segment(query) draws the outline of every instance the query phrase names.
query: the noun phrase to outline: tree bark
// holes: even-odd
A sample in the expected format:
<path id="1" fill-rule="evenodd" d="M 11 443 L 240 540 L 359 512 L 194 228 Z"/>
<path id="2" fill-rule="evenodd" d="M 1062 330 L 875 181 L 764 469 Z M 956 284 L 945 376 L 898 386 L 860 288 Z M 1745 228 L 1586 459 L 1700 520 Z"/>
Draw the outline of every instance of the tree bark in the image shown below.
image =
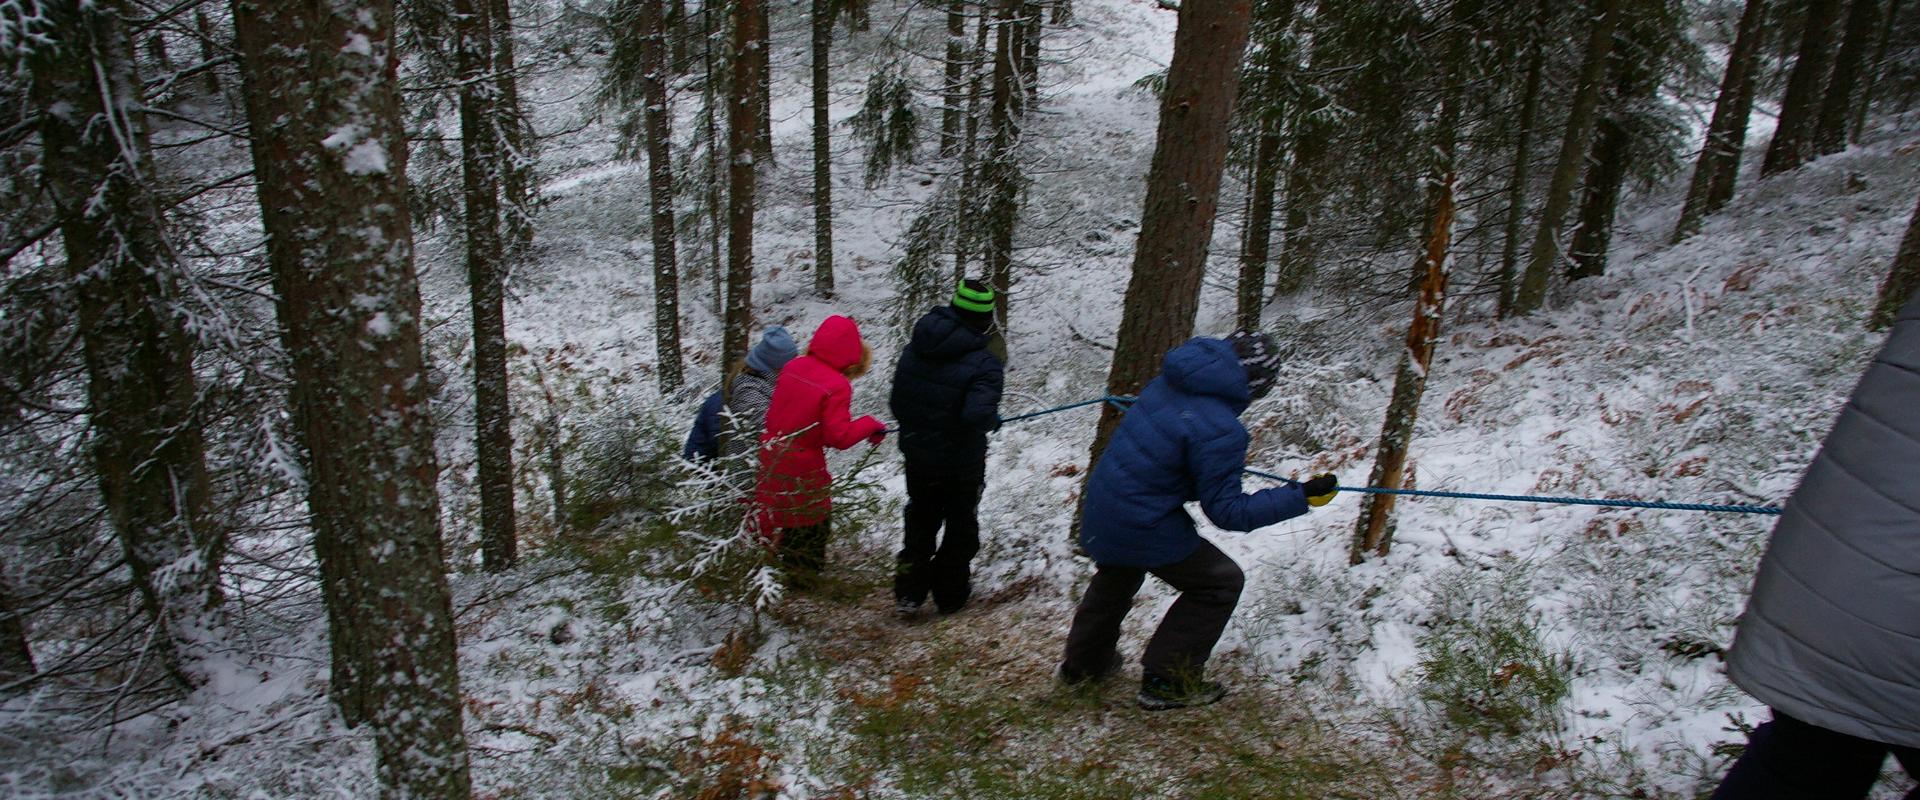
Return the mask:
<path id="1" fill-rule="evenodd" d="M 1589 158 L 1583 198 L 1571 242 L 1567 277 L 1574 280 L 1604 275 L 1620 197 L 1629 172 L 1632 154 L 1632 134 L 1625 121 L 1632 109 L 1649 100 L 1658 88 L 1658 81 L 1650 65 L 1665 52 L 1657 42 L 1647 41 L 1642 34 L 1615 47 L 1611 61 L 1616 78 L 1611 107 L 1599 120 L 1592 153 Z"/>
<path id="2" fill-rule="evenodd" d="M 1617 0 L 1597 0 L 1594 19 L 1590 29 L 1582 70 L 1573 100 L 1558 156 L 1532 246 L 1528 263 L 1513 303 L 1513 314 L 1526 315 L 1544 304 L 1551 268 L 1558 258 L 1561 223 L 1572 201 L 1573 190 L 1586 154 L 1618 20 Z"/>
<path id="3" fill-rule="evenodd" d="M 1848 126 L 1854 115 L 1854 107 L 1867 78 L 1864 74 L 1875 31 L 1880 26 L 1879 13 L 1880 0 L 1852 0 L 1840 46 L 1834 60 L 1831 76 L 1823 93 L 1814 134 L 1814 145 L 1817 153 L 1824 155 L 1840 152 L 1846 148 Z"/>
<path id="4" fill-rule="evenodd" d="M 1858 142 L 1864 134 L 1864 129 L 1878 86 L 1883 78 L 1892 34 L 1899 21 L 1898 15 L 1902 0 L 1889 0 L 1873 58 L 1866 72 L 1861 89 L 1861 99 L 1855 106 L 1854 116 L 1851 125 L 1850 141 Z"/>
<path id="5" fill-rule="evenodd" d="M 668 103 L 667 81 L 668 35 L 662 0 L 641 0 L 642 23 L 647 32 L 641 47 L 643 78 L 643 123 L 646 134 L 654 290 L 657 374 L 662 395 L 671 394 L 683 384 L 683 368 L 680 350 L 679 284 L 674 206 L 674 180 L 671 156 L 671 115 Z"/>
<path id="6" fill-rule="evenodd" d="M 1548 6 L 1546 0 L 1536 0 L 1532 22 L 1527 31 L 1527 54 L 1512 169 L 1505 191 L 1505 216 L 1503 224 L 1501 261 L 1497 279 L 1498 289 L 1497 314 L 1503 318 L 1511 314 L 1516 292 L 1515 278 L 1517 273 L 1519 247 L 1523 232 L 1531 178 L 1532 150 L 1540 103 L 1545 57 L 1544 37 Z"/>
<path id="7" fill-rule="evenodd" d="M 121 20 L 135 15 L 123 2 L 95 3 L 66 0 L 40 5 L 58 39 L 30 52 L 31 98 L 40 109 L 65 108 L 69 112 L 38 114 L 46 194 L 59 216 L 69 278 L 74 283 L 87 384 L 91 456 L 105 510 L 147 617 L 159 629 L 155 640 L 165 670 L 181 688 L 202 682 L 195 654 L 212 632 L 222 596 L 218 577 L 226 542 L 208 512 L 211 493 L 193 362 L 195 344 L 175 303 L 182 293 L 183 267 L 166 236 L 158 198 L 133 39 Z"/>
<path id="8" fill-rule="evenodd" d="M 1142 223 L 1106 390 L 1109 395 L 1134 395 L 1158 370 L 1163 355 L 1192 334 L 1229 139 L 1229 122 L 1239 84 L 1238 71 L 1250 28 L 1251 4 L 1248 0 L 1185 0 L 1180 7 L 1173 54 L 1161 104 L 1155 153 L 1150 166 Z M 1105 405 L 1089 459 L 1091 473 L 1120 419 L 1119 409 Z"/>
<path id="9" fill-rule="evenodd" d="M 215 37 L 213 26 L 204 8 L 196 8 L 195 13 L 195 24 L 199 39 L 199 53 L 203 62 L 211 62 L 218 56 L 214 45 Z M 223 92 L 217 69 L 209 68 L 202 71 L 210 97 L 218 98 Z"/>
<path id="10" fill-rule="evenodd" d="M 1754 92 L 1754 75 L 1763 36 L 1766 13 L 1766 0 L 1747 0 L 1737 30 L 1706 137 L 1697 161 L 1681 216 L 1671 240 L 1677 243 L 1698 232 L 1706 217 L 1716 212 L 1731 200 L 1737 179 Z"/>
<path id="11" fill-rule="evenodd" d="M 1454 211 L 1454 178 L 1449 174 L 1440 188 L 1432 212 L 1419 293 L 1386 415 L 1369 486 L 1398 489 L 1405 487 L 1405 469 L 1420 402 L 1426 387 L 1428 372 L 1439 335 L 1451 265 L 1448 254 Z M 1393 495 L 1367 494 L 1362 500 L 1361 512 L 1350 552 L 1350 563 L 1360 564 L 1369 552 L 1382 558 L 1389 553 L 1392 540 L 1391 512 L 1395 504 Z"/>
<path id="12" fill-rule="evenodd" d="M 1869 322 L 1869 328 L 1876 330 L 1892 326 L 1898 313 L 1920 288 L 1920 207 L 1916 207 L 1886 280 L 1883 284 L 1877 304 Z"/>
<path id="13" fill-rule="evenodd" d="M 763 173 L 773 168 L 775 162 L 771 122 L 770 22 L 765 0 L 750 0 L 745 3 L 756 18 L 753 24 L 754 37 L 744 52 L 752 57 L 754 64 L 753 80 L 750 86 L 754 94 L 754 122 L 752 147 L 757 170 Z M 736 80 L 742 74 L 736 70 Z"/>
<path id="14" fill-rule="evenodd" d="M 1761 175 L 1768 176 L 1796 168 L 1817 155 L 1814 138 L 1821 99 L 1833 60 L 1832 27 L 1842 9 L 1841 0 L 1808 0 L 1801 40 L 1782 103 L 1779 120 L 1762 165 Z"/>
<path id="15" fill-rule="evenodd" d="M 512 567 L 517 558 L 510 401 L 504 311 L 505 268 L 499 202 L 501 168 L 497 85 L 488 78 L 495 64 L 492 51 L 493 27 L 485 0 L 452 0 L 457 38 L 455 55 L 460 84 L 459 92 L 466 254 L 473 332 L 477 481 L 481 502 L 480 539 L 483 567 L 491 573 Z"/>
<path id="16" fill-rule="evenodd" d="M 707 237 L 709 274 L 711 279 L 711 311 L 716 318 L 725 318 L 726 270 L 723 259 L 722 230 L 726 224 L 724 213 L 727 171 L 719 134 L 719 111 L 722 101 L 716 87 L 721 81 L 721 56 L 716 51 L 715 42 L 724 34 L 713 26 L 717 11 L 713 5 L 707 5 L 701 10 L 703 47 L 702 55 L 706 76 L 702 84 L 701 132 L 707 157 L 704 172 L 703 202 L 706 212 L 707 227 L 711 234 Z M 727 359 L 721 359 L 721 373 L 725 374 Z"/>
<path id="17" fill-rule="evenodd" d="M 1015 154 L 1021 134 L 1021 115 L 1024 93 L 1019 84 L 1021 44 L 1025 26 L 1019 14 L 1025 4 L 1020 0 L 1002 0 L 998 14 L 990 116 L 990 141 L 980 181 L 988 195 L 983 258 L 987 280 L 999 298 L 995 305 L 995 318 L 1001 330 L 1006 330 L 1010 302 L 1009 293 L 1012 283 L 1012 243 L 1018 220 L 1018 197 L 1023 179 Z"/>
<path id="18" fill-rule="evenodd" d="M 980 110 L 986 90 L 986 57 L 991 16 L 983 6 L 976 20 L 974 44 L 968 56 L 967 96 L 960 161 L 960 184 L 954 211 L 954 279 L 956 285 L 967 276 L 967 268 L 980 233 L 980 215 L 974 212 L 982 178 L 978 154 Z"/>
<path id="19" fill-rule="evenodd" d="M 1269 258 L 1275 197 L 1281 154 L 1282 138 L 1276 121 L 1261 120 L 1255 147 L 1247 224 L 1236 296 L 1236 327 L 1249 331 L 1258 329 L 1263 305 L 1267 262 Z"/>
<path id="20" fill-rule="evenodd" d="M 1020 81 L 1024 91 L 1024 98 L 1020 112 L 1023 117 L 1026 110 L 1039 106 L 1039 76 L 1043 18 L 1042 8 L 1038 0 L 1025 0 L 1020 9 L 1021 20 L 1019 65 Z"/>
<path id="21" fill-rule="evenodd" d="M 494 76 L 498 93 L 494 110 L 498 128 L 501 194 L 504 200 L 505 248 L 508 264 L 520 262 L 529 254 L 534 236 L 532 216 L 534 202 L 533 187 L 534 135 L 519 96 L 511 0 L 486 0 L 491 28 Z"/>
<path id="22" fill-rule="evenodd" d="M 952 157 L 959 154 L 965 86 L 965 52 L 967 44 L 966 17 L 966 0 L 948 0 L 946 9 L 947 39 L 945 53 L 940 156 Z"/>
<path id="23" fill-rule="evenodd" d="M 832 188 L 832 173 L 829 102 L 830 62 L 834 16 L 834 0 L 813 0 L 812 19 L 813 190 L 815 255 L 814 292 L 824 298 L 832 298 L 834 291 Z"/>
<path id="24" fill-rule="evenodd" d="M 1299 291 L 1312 277 L 1316 269 L 1319 240 L 1314 231 L 1324 194 L 1320 180 L 1331 132 L 1327 122 L 1314 116 L 1320 108 L 1296 114 L 1293 121 L 1292 156 L 1286 168 L 1281 255 L 1275 271 L 1272 296 L 1276 299 Z"/>
<path id="25" fill-rule="evenodd" d="M 0 685 L 11 684 L 33 675 L 37 672 L 28 636 L 28 627 L 25 613 L 11 593 L 7 584 L 4 562 L 0 562 Z"/>
<path id="26" fill-rule="evenodd" d="M 420 334 L 421 317 L 405 181 L 406 144 L 395 70 L 393 6 L 389 0 L 360 0 L 318 4 L 238 0 L 234 17 L 260 202 L 283 342 L 291 359 L 293 404 L 304 447 L 308 495 L 333 654 L 331 695 L 348 723 L 371 726 L 383 797 L 464 798 L 471 794 L 451 609 L 438 528 L 437 468 Z"/>
<path id="27" fill-rule="evenodd" d="M 728 360 L 747 351 L 749 334 L 753 323 L 753 249 L 758 147 L 760 142 L 760 90 L 767 85 L 760 71 L 766 38 L 764 10 L 760 0 L 735 0 L 733 17 L 732 70 L 729 103 L 727 224 L 729 232 L 726 309 L 722 351 Z"/>

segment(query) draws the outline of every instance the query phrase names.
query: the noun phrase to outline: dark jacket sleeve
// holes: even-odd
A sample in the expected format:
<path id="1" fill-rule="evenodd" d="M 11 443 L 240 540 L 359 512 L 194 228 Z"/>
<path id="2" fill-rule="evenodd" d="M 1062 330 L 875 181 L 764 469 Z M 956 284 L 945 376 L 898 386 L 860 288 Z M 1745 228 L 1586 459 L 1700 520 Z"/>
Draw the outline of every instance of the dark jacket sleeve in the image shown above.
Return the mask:
<path id="1" fill-rule="evenodd" d="M 706 397 L 696 418 L 683 449 L 683 457 L 689 460 L 702 460 L 715 458 L 718 454 L 718 436 L 721 422 L 720 418 L 724 400 L 722 392 L 717 391 Z"/>
<path id="2" fill-rule="evenodd" d="M 997 431 L 1000 426 L 999 407 L 1003 391 L 1003 375 L 1002 362 L 990 354 L 983 353 L 978 356 L 981 366 L 977 373 L 967 386 L 961 412 L 961 419 L 968 427 L 985 432 Z"/>
<path id="3" fill-rule="evenodd" d="M 1188 457 L 1194 476 L 1194 493 L 1208 519 L 1221 529 L 1246 532 L 1306 513 L 1309 507 L 1299 486 L 1272 487 L 1248 495 L 1243 490 L 1241 478 L 1250 437 L 1235 420 L 1227 430 L 1208 437 L 1198 437 L 1190 443 Z"/>

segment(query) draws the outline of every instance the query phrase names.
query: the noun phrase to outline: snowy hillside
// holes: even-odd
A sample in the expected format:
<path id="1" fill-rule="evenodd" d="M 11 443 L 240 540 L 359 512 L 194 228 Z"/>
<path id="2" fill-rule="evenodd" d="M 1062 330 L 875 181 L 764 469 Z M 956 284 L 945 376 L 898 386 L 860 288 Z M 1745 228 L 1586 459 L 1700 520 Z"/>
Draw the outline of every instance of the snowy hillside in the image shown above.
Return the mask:
<path id="1" fill-rule="evenodd" d="M 671 457 L 722 362 L 708 274 L 693 272 L 682 311 L 694 387 L 663 399 L 653 381 L 653 311 L 644 165 L 615 159 L 612 128 L 585 103 L 592 58 L 542 72 L 528 90 L 541 131 L 576 130 L 546 144 L 536 255 L 511 278 L 507 308 L 526 561 L 502 576 L 478 572 L 466 286 L 455 229 L 423 235 L 419 258 L 437 380 L 446 522 L 476 796 L 495 798 L 702 797 L 1700 797 L 1766 708 L 1728 684 L 1722 659 L 1774 517 L 1417 498 L 1400 501 L 1392 555 L 1348 567 L 1357 495 L 1249 535 L 1202 530 L 1247 570 L 1247 590 L 1213 662 L 1233 693 L 1219 706 L 1151 715 L 1134 707 L 1139 648 L 1173 596 L 1151 580 L 1127 623 L 1125 676 L 1093 691 L 1064 690 L 1053 680 L 1069 617 L 1092 568 L 1067 539 L 1096 411 L 1074 410 L 1009 425 L 992 439 L 973 605 L 955 616 L 895 621 L 889 585 L 905 487 L 893 442 L 833 456 L 835 475 L 854 476 L 836 512 L 828 588 L 751 607 L 747 575 L 686 573 L 707 542 L 701 516 L 656 513 L 701 499 Z M 1920 188 L 1920 113 L 1885 119 L 1860 145 L 1775 179 L 1745 174 L 1736 201 L 1680 246 L 1667 245 L 1684 186 L 1628 198 L 1608 274 L 1559 290 L 1543 313 L 1501 322 L 1469 302 L 1447 320 L 1411 452 L 1417 489 L 1777 506 L 1790 492 L 1881 337 L 1863 324 Z M 1133 84 L 1169 61 L 1174 17 L 1150 0 L 1079 0 L 1074 25 L 1048 33 L 1055 51 L 1031 144 L 1037 154 L 1019 260 L 1028 267 L 1012 294 L 1005 416 L 1099 397 L 1111 357 L 1154 140 L 1155 100 Z M 105 733 L 50 692 L 9 700 L 0 714 L 0 793 L 10 797 L 374 797 L 372 744 L 327 705 L 327 641 L 317 592 L 306 592 L 269 619 L 241 621 L 253 640 L 188 700 Z M 836 156 L 838 295 L 812 295 L 804 20 L 786 5 L 774 12 L 776 176 L 760 221 L 755 320 L 806 334 L 830 313 L 853 315 L 876 347 L 875 371 L 855 383 L 854 412 L 885 416 L 890 367 L 902 344 L 890 271 L 929 182 L 913 170 L 868 189 L 850 136 Z M 1291 476 L 1333 470 L 1348 485 L 1365 484 L 1406 329 L 1402 307 L 1360 312 L 1323 289 L 1269 309 L 1263 324 L 1291 353 L 1276 391 L 1246 412 L 1254 467 Z M 591 530 L 561 528 L 544 469 L 556 450 L 582 493 L 613 472 L 655 507 L 617 509 Z M 1231 330 L 1236 226 L 1218 225 L 1196 335 Z M 878 44 L 854 37 L 836 93 L 836 120 L 854 113 Z"/>

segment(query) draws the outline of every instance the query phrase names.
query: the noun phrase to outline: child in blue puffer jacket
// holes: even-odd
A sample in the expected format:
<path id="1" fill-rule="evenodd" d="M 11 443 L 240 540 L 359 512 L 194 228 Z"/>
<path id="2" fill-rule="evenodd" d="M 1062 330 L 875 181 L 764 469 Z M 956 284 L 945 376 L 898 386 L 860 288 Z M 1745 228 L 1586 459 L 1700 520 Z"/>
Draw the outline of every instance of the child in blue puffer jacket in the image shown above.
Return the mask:
<path id="1" fill-rule="evenodd" d="M 1203 680 L 1205 665 L 1238 601 L 1245 578 L 1237 563 L 1199 535 L 1184 505 L 1196 500 L 1216 527 L 1247 532 L 1300 515 L 1332 498 L 1338 481 L 1329 474 L 1298 484 L 1245 493 L 1240 480 L 1250 438 L 1239 418 L 1253 400 L 1265 396 L 1276 380 L 1279 358 L 1272 340 L 1263 334 L 1238 332 L 1224 339 L 1194 338 L 1167 354 L 1161 375 L 1148 384 L 1125 416 L 1089 478 L 1084 499 L 1081 543 L 1097 569 L 1075 613 L 1059 675 L 1069 685 L 1099 679 L 1116 672 L 1122 662 L 1116 646 L 1125 616 L 1148 573 L 1181 592 L 1142 654 L 1141 707 L 1154 710 L 1212 703 L 1226 694 L 1222 685 Z"/>

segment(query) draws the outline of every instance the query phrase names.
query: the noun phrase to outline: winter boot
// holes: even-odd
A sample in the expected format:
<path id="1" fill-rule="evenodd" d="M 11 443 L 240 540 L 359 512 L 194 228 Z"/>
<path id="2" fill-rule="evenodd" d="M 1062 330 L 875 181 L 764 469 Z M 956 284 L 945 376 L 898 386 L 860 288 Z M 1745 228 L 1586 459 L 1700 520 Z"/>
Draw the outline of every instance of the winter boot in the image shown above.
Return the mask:
<path id="1" fill-rule="evenodd" d="M 1063 684 L 1069 687 L 1075 687 L 1099 682 L 1118 672 L 1123 666 L 1124 660 L 1121 654 L 1116 650 L 1111 653 L 1107 663 L 1102 667 L 1090 672 L 1075 669 L 1064 663 L 1057 669 L 1056 677 Z"/>
<path id="2" fill-rule="evenodd" d="M 912 621 L 918 616 L 922 607 L 922 603 L 907 599 L 897 599 L 894 608 L 894 616 L 901 621 Z"/>
<path id="3" fill-rule="evenodd" d="M 1208 705 L 1221 700 L 1227 692 L 1226 688 L 1218 682 L 1199 680 L 1170 680 L 1153 676 L 1144 676 L 1141 689 L 1137 697 L 1138 704 L 1142 709 L 1154 711 Z"/>

